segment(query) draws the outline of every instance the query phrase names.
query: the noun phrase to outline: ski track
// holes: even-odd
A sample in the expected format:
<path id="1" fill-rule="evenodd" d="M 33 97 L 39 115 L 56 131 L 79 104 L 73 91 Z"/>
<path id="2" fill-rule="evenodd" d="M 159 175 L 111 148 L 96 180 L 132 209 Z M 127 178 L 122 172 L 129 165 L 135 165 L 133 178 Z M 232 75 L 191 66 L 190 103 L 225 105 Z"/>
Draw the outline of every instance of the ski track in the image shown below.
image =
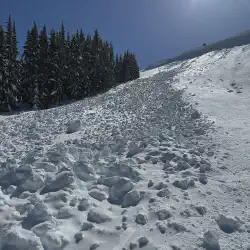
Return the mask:
<path id="1" fill-rule="evenodd" d="M 249 170 L 250 154 L 250 86 L 249 82 L 250 70 L 250 45 L 208 53 L 200 57 L 181 62 L 177 62 L 141 73 L 141 79 L 127 83 L 96 97 L 44 111 L 32 111 L 9 117 L 0 116 L 0 250 L 52 250 L 63 249 L 67 250 L 94 249 L 94 242 L 98 250 L 119 250 L 130 249 L 131 242 L 138 245 L 133 249 L 139 249 L 138 239 L 143 236 L 150 240 L 143 250 L 203 250 L 204 233 L 209 230 L 217 236 L 221 250 L 250 250 L 250 174 Z M 137 205 L 126 208 L 109 203 L 107 197 L 115 196 L 112 192 L 123 192 L 133 182 L 133 186 L 128 190 L 137 190 L 141 200 Z M 220 215 L 229 216 L 240 225 L 231 234 L 220 230 L 218 219 Z M 126 177 L 127 185 L 117 187 L 115 191 L 102 182 L 101 175 L 103 179 L 111 176 Z M 93 222 L 94 227 L 90 230 L 81 231 L 83 223 L 88 221 L 88 214 L 91 209 L 99 211 L 95 219 L 105 220 L 98 223 Z M 177 181 L 193 181 L 194 185 L 182 189 L 173 184 Z M 163 209 L 169 211 L 171 216 L 160 221 L 156 212 Z M 209 182 L 205 185 L 199 181 L 203 171 L 199 164 L 206 166 L 205 176 Z M 142 214 L 146 221 L 144 225 L 136 223 L 137 214 Z M 102 201 L 90 196 L 91 190 L 95 190 L 99 198 L 104 197 Z M 196 119 L 191 117 L 197 108 L 202 115 Z M 88 206 L 82 210 L 81 206 L 83 199 Z M 167 157 L 169 165 L 164 165 L 163 157 Z M 159 192 L 166 190 L 165 197 L 159 196 Z M 126 224 L 127 229 L 121 228 L 122 222 Z M 184 161 L 191 165 L 178 165 Z M 165 229 L 165 233 L 160 233 L 160 227 Z M 77 244 L 75 237 L 82 237 Z M 155 183 L 148 187 L 150 179 Z"/>

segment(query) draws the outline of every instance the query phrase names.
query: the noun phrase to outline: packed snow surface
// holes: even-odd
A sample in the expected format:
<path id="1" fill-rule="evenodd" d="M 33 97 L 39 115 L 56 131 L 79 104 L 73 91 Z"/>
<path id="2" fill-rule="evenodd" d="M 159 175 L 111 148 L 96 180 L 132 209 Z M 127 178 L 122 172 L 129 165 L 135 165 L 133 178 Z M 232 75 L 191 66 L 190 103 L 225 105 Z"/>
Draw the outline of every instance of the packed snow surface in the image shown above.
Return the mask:
<path id="1" fill-rule="evenodd" d="M 0 250 L 89 250 L 127 250 L 132 249 L 157 250 L 229 250 L 250 250 L 250 173 L 249 169 L 250 157 L 250 45 L 208 53 L 199 57 L 143 72 L 140 79 L 127 83 L 96 97 L 44 111 L 33 111 L 7 117 L 0 117 Z"/>

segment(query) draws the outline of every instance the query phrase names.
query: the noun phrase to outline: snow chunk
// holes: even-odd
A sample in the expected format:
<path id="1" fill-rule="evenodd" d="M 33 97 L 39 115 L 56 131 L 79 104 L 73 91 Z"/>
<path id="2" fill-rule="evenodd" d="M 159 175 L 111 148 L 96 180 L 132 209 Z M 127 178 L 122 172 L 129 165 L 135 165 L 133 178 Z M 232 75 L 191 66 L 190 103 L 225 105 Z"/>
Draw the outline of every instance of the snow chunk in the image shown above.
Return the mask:
<path id="1" fill-rule="evenodd" d="M 104 178 L 106 177 L 102 176 L 98 179 L 97 183 L 98 181 L 98 184 L 100 184 L 104 185 L 108 187 L 112 187 L 118 180 L 120 180 L 121 177 L 117 176 L 110 177 Z"/>
<path id="2" fill-rule="evenodd" d="M 38 224 L 42 222 L 48 221 L 52 219 L 52 213 L 43 202 L 36 202 L 34 206 L 28 213 L 26 218 L 24 219 L 22 224 L 23 228 L 28 229 L 32 228 L 33 226 Z"/>
<path id="3" fill-rule="evenodd" d="M 86 198 L 82 198 L 78 206 L 78 210 L 81 211 L 87 211 L 88 210 L 90 206 L 89 202 Z"/>
<path id="4" fill-rule="evenodd" d="M 126 208 L 131 206 L 135 206 L 139 203 L 140 199 L 140 194 L 137 190 L 133 190 L 129 192 L 124 196 L 124 198 L 123 202 L 122 207 Z"/>
<path id="5" fill-rule="evenodd" d="M 139 248 L 142 248 L 148 244 L 149 242 L 148 238 L 144 237 L 140 237 L 138 240 L 139 244 Z"/>
<path id="6" fill-rule="evenodd" d="M 0 237 L 0 241 L 2 246 L 2 249 L 16 249 L 17 245 L 19 250 L 26 250 L 30 249 L 35 250 L 44 250 L 44 249 L 40 240 L 33 232 L 24 229 L 20 227 L 12 227 L 11 229 L 7 230 L 3 236 L 3 233 Z"/>
<path id="7" fill-rule="evenodd" d="M 172 215 L 172 213 L 166 209 L 160 209 L 162 210 L 158 210 L 156 213 L 158 217 L 159 220 L 164 220 L 169 219 Z"/>
<path id="8" fill-rule="evenodd" d="M 171 194 L 171 190 L 170 192 L 168 188 L 165 188 L 157 192 L 157 196 L 162 198 L 163 197 L 170 198 Z"/>
<path id="9" fill-rule="evenodd" d="M 142 150 L 138 145 L 132 142 L 130 142 L 128 147 L 128 151 L 129 150 L 127 154 L 127 158 L 133 157 L 135 155 L 141 152 Z"/>
<path id="10" fill-rule="evenodd" d="M 68 123 L 68 125 L 66 133 L 69 134 L 74 133 L 80 130 L 81 128 L 81 122 L 78 118 L 77 120 L 71 121 Z"/>
<path id="11" fill-rule="evenodd" d="M 102 201 L 106 199 L 107 198 L 105 194 L 102 192 L 96 189 L 94 189 L 90 191 L 89 194 L 92 198 L 99 200 L 97 201 Z"/>
<path id="12" fill-rule="evenodd" d="M 241 222 L 239 220 L 232 217 L 221 215 L 220 215 L 218 219 L 218 224 L 221 230 L 224 232 L 229 234 L 234 232 L 238 230 L 241 225 Z"/>
<path id="13" fill-rule="evenodd" d="M 210 231 L 206 231 L 208 232 L 204 233 L 203 245 L 206 250 L 219 250 L 221 249 L 220 246 L 218 238 L 217 239 L 217 234 L 214 233 Z"/>
<path id="14" fill-rule="evenodd" d="M 194 181 L 192 180 L 182 179 L 184 180 L 176 180 L 173 182 L 173 186 L 174 186 L 183 190 L 187 190 L 189 187 L 193 187 L 194 185 Z"/>
<path id="15" fill-rule="evenodd" d="M 30 176 L 26 179 L 22 183 L 20 186 L 21 189 L 25 191 L 34 192 L 35 192 L 40 188 L 43 186 L 45 181 L 43 175 L 42 177 L 41 173 L 34 173 L 34 174 Z"/>
<path id="16" fill-rule="evenodd" d="M 143 212 L 139 212 L 136 216 L 135 222 L 140 225 L 145 225 L 146 224 L 148 220 L 147 215 Z"/>
<path id="17" fill-rule="evenodd" d="M 87 231 L 92 229 L 93 227 L 94 229 L 94 225 L 92 223 L 88 222 L 84 222 L 82 226 L 81 231 Z"/>
<path id="18" fill-rule="evenodd" d="M 87 220 L 90 222 L 96 223 L 98 224 L 110 221 L 112 220 L 112 218 L 106 214 L 102 212 L 98 209 L 94 208 L 96 209 L 91 209 L 88 213 Z"/>
<path id="19" fill-rule="evenodd" d="M 110 203 L 119 205 L 122 204 L 125 194 L 132 190 L 134 188 L 134 184 L 127 178 L 123 177 L 125 178 L 121 178 L 111 187 L 109 197 L 108 199 Z"/>
<path id="20" fill-rule="evenodd" d="M 86 163 L 82 161 L 77 161 L 79 162 L 76 162 L 73 168 L 73 170 L 77 178 L 85 182 L 95 180 L 95 171 L 93 167 L 89 164 L 86 164 Z"/>
<path id="21" fill-rule="evenodd" d="M 63 188 L 68 186 L 74 182 L 74 177 L 72 172 L 68 171 L 64 171 L 64 172 L 58 174 L 54 180 L 53 180 L 49 183 L 42 189 L 41 194 L 43 194 L 51 192 L 55 192 Z"/>

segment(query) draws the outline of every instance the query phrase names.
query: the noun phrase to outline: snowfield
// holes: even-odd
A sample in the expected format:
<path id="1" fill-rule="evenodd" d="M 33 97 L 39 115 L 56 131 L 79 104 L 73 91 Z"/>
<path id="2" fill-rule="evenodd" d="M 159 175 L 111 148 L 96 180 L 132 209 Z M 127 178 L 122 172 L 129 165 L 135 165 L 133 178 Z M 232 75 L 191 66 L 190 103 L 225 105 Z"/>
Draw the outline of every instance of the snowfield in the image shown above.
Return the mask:
<path id="1" fill-rule="evenodd" d="M 200 57 L 180 62 L 173 63 L 141 73 L 141 78 L 117 87 L 99 96 L 49 110 L 28 112 L 13 116 L 0 118 L 0 250 L 95 250 L 127 250 L 132 249 L 155 250 L 250 250 L 250 168 L 250 44 L 206 54 Z"/>

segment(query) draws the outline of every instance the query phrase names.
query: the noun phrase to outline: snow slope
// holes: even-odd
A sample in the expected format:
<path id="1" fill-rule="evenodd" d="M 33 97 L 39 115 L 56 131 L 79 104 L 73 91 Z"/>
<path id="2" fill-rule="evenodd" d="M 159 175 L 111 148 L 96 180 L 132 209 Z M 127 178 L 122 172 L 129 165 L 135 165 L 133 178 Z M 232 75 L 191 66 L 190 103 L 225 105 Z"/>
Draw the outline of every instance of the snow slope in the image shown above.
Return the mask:
<path id="1" fill-rule="evenodd" d="M 99 96 L 49 110 L 28 112 L 0 120 L 0 250 L 55 250 L 59 249 L 72 250 L 83 249 L 114 250 L 135 249 L 160 250 L 237 249 L 250 250 L 249 168 L 250 136 L 249 116 L 250 106 L 248 78 L 250 74 L 250 45 L 210 53 L 199 57 L 143 72 L 140 79 L 127 83 Z"/>
<path id="2" fill-rule="evenodd" d="M 148 69 L 153 69 L 173 62 L 186 60 L 194 58 L 216 50 L 220 50 L 228 48 L 232 48 L 236 46 L 240 46 L 249 44 L 250 42 L 250 30 L 243 32 L 236 35 L 232 37 L 222 40 L 209 44 L 204 47 L 198 47 L 194 49 L 185 52 L 178 56 L 169 59 L 163 60 L 160 61 L 155 64 L 149 66 Z"/>

